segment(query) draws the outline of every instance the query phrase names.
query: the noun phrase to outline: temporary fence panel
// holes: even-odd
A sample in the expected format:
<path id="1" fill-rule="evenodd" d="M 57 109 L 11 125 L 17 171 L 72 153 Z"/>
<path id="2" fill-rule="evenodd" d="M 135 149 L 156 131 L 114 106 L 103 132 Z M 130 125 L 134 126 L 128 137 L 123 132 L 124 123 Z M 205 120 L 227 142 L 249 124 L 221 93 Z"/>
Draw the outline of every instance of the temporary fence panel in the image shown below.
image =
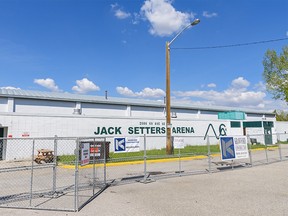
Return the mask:
<path id="1" fill-rule="evenodd" d="M 166 155 L 166 136 L 150 136 L 146 135 L 136 136 L 66 138 L 55 137 L 45 138 L 0 139 L 3 146 L 2 160 L 0 162 L 0 182 L 1 186 L 0 197 L 0 207 L 9 207 L 56 210 L 78 211 L 99 194 L 109 185 L 115 185 L 134 182 L 147 182 L 167 177 L 203 173 L 210 173 L 242 167 L 250 167 L 288 159 L 288 144 L 286 134 L 275 134 L 277 142 L 273 144 L 265 144 L 265 138 L 263 134 L 259 135 L 247 135 L 249 158 L 226 161 L 221 159 L 219 138 L 215 136 L 197 137 L 193 136 L 172 136 L 172 144 L 173 154 Z"/>
<path id="2" fill-rule="evenodd" d="M 110 151 L 109 157 L 107 159 L 106 170 L 107 168 L 107 183 L 123 183 L 137 180 L 143 178 L 144 172 L 144 136 L 118 136 L 116 137 L 106 137 L 106 141 L 107 145 L 110 145 L 109 151 Z"/>
<path id="3" fill-rule="evenodd" d="M 98 178 L 96 178 L 97 166 L 102 167 L 103 162 L 99 160 L 95 161 L 89 159 L 88 164 L 86 169 L 80 165 L 79 139 L 75 138 L 64 138 L 52 137 L 54 138 L 20 139 L 3 139 L 2 141 L 6 143 L 7 150 L 9 160 L 0 161 L 0 181 L 2 188 L 0 194 L 0 207 L 11 207 L 37 209 L 47 209 L 58 210 L 77 211 L 97 194 L 101 190 L 106 186 L 103 180 L 103 168 L 99 171 Z M 12 151 L 12 145 L 15 151 Z"/>

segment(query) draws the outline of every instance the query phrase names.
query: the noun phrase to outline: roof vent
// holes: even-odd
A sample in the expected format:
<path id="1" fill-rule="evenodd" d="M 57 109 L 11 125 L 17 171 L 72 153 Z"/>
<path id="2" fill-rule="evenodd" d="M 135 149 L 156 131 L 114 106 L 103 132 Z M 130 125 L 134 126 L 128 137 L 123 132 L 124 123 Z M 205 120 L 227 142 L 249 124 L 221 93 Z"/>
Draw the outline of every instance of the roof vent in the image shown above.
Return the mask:
<path id="1" fill-rule="evenodd" d="M 81 109 L 74 109 L 73 114 L 77 115 L 81 115 Z"/>
<path id="2" fill-rule="evenodd" d="M 172 112 L 171 114 L 171 118 L 177 118 L 177 113 L 176 112 Z"/>

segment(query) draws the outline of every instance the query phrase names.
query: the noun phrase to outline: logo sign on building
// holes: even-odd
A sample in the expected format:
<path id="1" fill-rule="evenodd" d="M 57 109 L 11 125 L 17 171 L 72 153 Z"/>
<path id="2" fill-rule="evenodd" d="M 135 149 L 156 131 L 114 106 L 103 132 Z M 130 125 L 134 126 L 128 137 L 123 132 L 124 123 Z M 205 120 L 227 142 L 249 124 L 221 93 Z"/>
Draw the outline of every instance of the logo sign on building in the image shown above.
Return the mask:
<path id="1" fill-rule="evenodd" d="M 126 152 L 126 139 L 124 138 L 114 138 L 114 149 L 115 153 L 119 153 Z"/>
<path id="2" fill-rule="evenodd" d="M 173 137 L 173 142 L 174 148 L 179 149 L 183 149 L 184 147 L 184 138 L 182 137 Z"/>
<path id="3" fill-rule="evenodd" d="M 90 143 L 88 142 L 86 143 L 81 143 L 80 147 L 81 151 L 81 166 L 83 166 L 89 164 L 90 156 Z"/>
<path id="4" fill-rule="evenodd" d="M 223 137 L 220 137 L 220 143 L 221 159 L 224 160 L 230 160 L 247 158 L 250 156 L 249 155 L 247 143 L 247 138 L 244 136 L 225 137 L 227 136 Z"/>

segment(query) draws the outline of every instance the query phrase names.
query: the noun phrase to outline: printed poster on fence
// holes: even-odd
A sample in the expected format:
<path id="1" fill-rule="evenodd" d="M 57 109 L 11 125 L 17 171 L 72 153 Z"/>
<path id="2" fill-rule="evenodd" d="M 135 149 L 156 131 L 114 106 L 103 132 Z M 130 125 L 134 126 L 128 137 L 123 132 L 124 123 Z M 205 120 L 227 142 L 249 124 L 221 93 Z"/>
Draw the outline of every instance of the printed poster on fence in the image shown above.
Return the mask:
<path id="1" fill-rule="evenodd" d="M 90 158 L 90 143 L 88 142 L 86 143 L 81 143 L 80 147 L 81 149 L 81 166 L 83 166 L 89 164 Z"/>
<path id="2" fill-rule="evenodd" d="M 232 137 L 222 136 L 224 137 L 220 137 L 220 143 L 221 159 L 224 160 L 229 160 L 240 159 L 249 158 L 249 153 L 247 143 L 247 138 L 244 136 L 236 136 Z"/>
<path id="3" fill-rule="evenodd" d="M 126 152 L 139 152 L 140 150 L 140 138 L 138 137 L 126 137 Z"/>
<path id="4" fill-rule="evenodd" d="M 139 152 L 140 150 L 140 138 L 138 137 L 116 137 L 118 138 L 114 138 L 114 152 L 116 153 L 133 152 Z"/>

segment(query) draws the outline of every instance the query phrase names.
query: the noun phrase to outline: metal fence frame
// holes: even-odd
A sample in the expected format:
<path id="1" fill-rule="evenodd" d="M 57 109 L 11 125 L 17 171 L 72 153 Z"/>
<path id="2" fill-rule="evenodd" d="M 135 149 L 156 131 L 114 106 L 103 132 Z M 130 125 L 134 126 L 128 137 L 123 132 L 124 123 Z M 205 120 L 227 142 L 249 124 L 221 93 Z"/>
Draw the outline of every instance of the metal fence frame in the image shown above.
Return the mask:
<path id="1" fill-rule="evenodd" d="M 71 137 L 29 138 L 6 138 L 0 139 L 0 142 L 13 145 L 18 148 L 21 143 L 27 143 L 21 148 L 30 150 L 30 156 L 21 164 L 17 166 L 17 161 L 0 161 L 0 181 L 8 185 L 5 192 L 0 192 L 0 208 L 14 208 L 37 209 L 68 211 L 79 211 L 108 187 L 123 184 L 139 182 L 144 183 L 152 182 L 158 179 L 172 177 L 196 174 L 211 173 L 238 168 L 252 167 L 259 165 L 263 165 L 288 159 L 288 144 L 283 144 L 282 141 L 288 141 L 288 135 L 284 134 L 273 134 L 277 139 L 277 143 L 271 146 L 264 145 L 262 151 L 255 151 L 251 149 L 251 145 L 249 145 L 249 158 L 240 162 L 222 163 L 219 159 L 219 154 L 215 156 L 215 152 L 211 152 L 211 136 L 204 141 L 207 151 L 201 155 L 202 159 L 196 160 L 185 160 L 186 158 L 195 156 L 192 152 L 187 155 L 181 152 L 181 149 L 175 149 L 174 155 L 161 156 L 162 160 L 172 160 L 166 167 L 161 167 L 165 163 L 157 162 L 150 163 L 156 156 L 147 154 L 147 144 L 156 137 L 146 135 L 140 136 L 143 144 L 143 154 L 134 159 L 139 163 L 133 167 L 136 171 L 131 173 L 127 177 L 127 172 L 132 167 L 127 167 L 132 163 L 133 159 L 125 158 L 119 158 L 116 162 L 123 162 L 128 161 L 124 166 L 113 166 L 114 159 L 106 158 L 107 152 L 107 141 L 115 138 L 111 136 L 101 137 Z M 84 141 L 92 142 L 95 148 L 97 142 L 103 143 L 103 155 L 99 158 L 93 157 L 90 161 L 89 165 L 81 167 L 80 160 L 80 144 Z M 44 146 L 44 144 L 53 147 L 54 156 L 52 163 L 38 164 L 35 163 L 36 146 Z M 73 155 L 73 160 L 68 168 L 61 167 L 58 160 L 62 153 L 64 154 L 68 147 L 74 149 Z M 29 184 L 28 188 L 23 188 L 22 182 L 14 178 L 21 175 L 30 176 L 30 180 L 26 180 Z M 159 166 L 157 169 L 163 170 L 167 168 L 168 172 L 158 172 L 153 171 L 153 166 Z M 44 179 L 45 183 L 50 187 L 45 188 L 41 183 L 37 182 L 39 178 Z M 67 208 L 62 206 L 63 202 L 70 202 Z M 26 192 L 20 193 L 16 190 L 22 188 Z M 251 135 L 247 135 L 248 142 L 250 142 Z M 37 199 L 39 200 L 46 199 L 37 203 Z M 265 136 L 262 134 L 254 136 Z M 110 174 L 115 175 L 110 178 Z M 9 187 L 13 187 L 10 192 Z M 160 136 L 161 139 L 166 137 Z"/>
<path id="2" fill-rule="evenodd" d="M 67 211 L 78 211 L 82 208 L 99 194 L 107 187 L 106 180 L 100 179 L 96 186 L 94 173 L 96 173 L 96 164 L 105 164 L 106 158 L 93 160 L 93 165 L 89 170 L 92 174 L 92 185 L 86 178 L 84 183 L 80 181 L 81 179 L 80 171 L 81 169 L 79 150 L 80 141 L 85 138 L 67 138 L 54 137 L 50 138 L 27 138 L 23 139 L 5 138 L 1 139 L 3 144 L 5 141 L 8 146 L 12 141 L 13 144 L 18 143 L 18 147 L 23 142 L 28 143 L 23 150 L 28 148 L 32 151 L 30 157 L 14 161 L 0 161 L 0 182 L 4 182 L 7 187 L 5 191 L 0 192 L 0 207 L 13 208 L 36 209 Z M 73 157 L 76 159 L 70 162 L 69 173 L 59 166 L 58 160 L 59 142 L 70 145 L 70 148 L 75 149 Z M 35 161 L 36 149 L 36 144 L 42 142 L 49 143 L 49 146 L 52 147 L 54 154 L 53 161 L 50 163 L 37 164 Z M 85 190 L 85 198 L 79 202 L 79 196 Z M 100 138 L 92 138 L 86 137 L 85 139 L 94 142 Z M 25 186 L 20 182 L 24 179 L 25 181 Z M 22 193 L 18 193 L 17 190 L 22 190 Z M 49 205 L 48 202 L 53 202 L 53 205 Z M 46 186 L 43 186 L 41 181 L 43 181 Z M 64 200 L 61 196 L 66 196 Z M 37 201 L 37 199 L 43 201 Z M 18 179 L 22 177 L 23 179 Z"/>

